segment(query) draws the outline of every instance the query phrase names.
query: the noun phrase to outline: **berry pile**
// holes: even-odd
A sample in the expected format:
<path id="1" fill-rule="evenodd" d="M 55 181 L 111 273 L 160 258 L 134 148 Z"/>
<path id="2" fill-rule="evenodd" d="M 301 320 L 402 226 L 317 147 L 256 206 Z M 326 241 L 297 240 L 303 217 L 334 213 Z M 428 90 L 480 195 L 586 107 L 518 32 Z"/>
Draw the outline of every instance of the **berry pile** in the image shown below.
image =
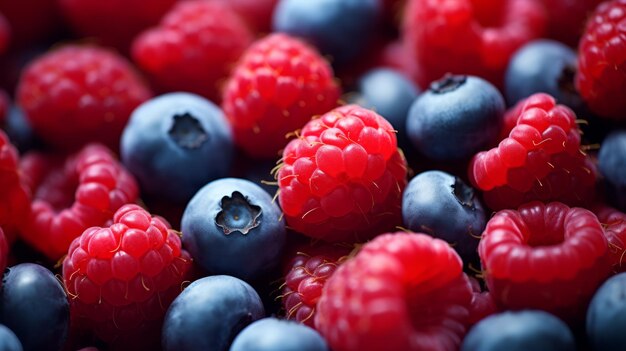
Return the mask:
<path id="1" fill-rule="evenodd" d="M 626 350 L 626 153 L 626 0 L 34 0 L 0 2 L 0 350 L 309 351 L 367 351 Z"/>

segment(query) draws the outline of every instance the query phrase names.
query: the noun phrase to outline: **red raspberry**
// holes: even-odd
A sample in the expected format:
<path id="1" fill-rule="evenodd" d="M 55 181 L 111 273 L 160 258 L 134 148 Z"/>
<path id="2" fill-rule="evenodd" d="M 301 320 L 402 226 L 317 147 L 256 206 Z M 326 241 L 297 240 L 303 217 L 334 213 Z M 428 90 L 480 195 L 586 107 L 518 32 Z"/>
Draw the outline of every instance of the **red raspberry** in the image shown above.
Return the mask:
<path id="1" fill-rule="evenodd" d="M 254 32 L 267 33 L 271 31 L 272 20 L 273 12 L 278 0 L 218 0 L 227 4 L 242 17 Z"/>
<path id="2" fill-rule="evenodd" d="M 469 166 L 469 178 L 474 186 L 484 191 L 484 200 L 489 207 L 495 210 L 507 208 L 515 208 L 522 204 L 533 200 L 550 201 L 560 201 L 570 205 L 584 205 L 593 197 L 596 176 L 595 167 L 580 149 L 580 132 L 576 124 L 576 116 L 570 109 L 562 105 L 557 105 L 554 99 L 547 94 L 539 93 L 526 99 L 516 124 L 507 138 L 503 139 L 496 148 L 481 152 L 474 156 Z"/>
<path id="3" fill-rule="evenodd" d="M 626 214 L 619 211 L 619 210 L 606 206 L 597 206 L 592 210 L 597 216 L 599 220 L 603 225 L 604 233 L 607 239 L 609 251 L 610 260 L 612 264 L 614 275 L 626 271 L 626 263 L 624 262 L 626 253 Z"/>
<path id="4" fill-rule="evenodd" d="M 62 20 L 59 10 L 57 0 L 30 0 L 26 1 L 0 1 L 0 13 L 2 13 L 8 22 L 10 29 L 11 38 L 10 47 L 13 49 L 22 49 L 31 50 L 37 45 L 45 42 L 52 38 L 60 32 Z"/>
<path id="5" fill-rule="evenodd" d="M 114 46 L 123 52 L 127 52 L 132 41 L 141 31 L 151 26 L 156 25 L 161 18 L 178 0 L 108 0 L 104 1 L 98 0 L 58 0 L 63 13 L 78 34 L 88 37 L 95 37 L 101 44 Z"/>
<path id="6" fill-rule="evenodd" d="M 0 130 L 0 226 L 11 243 L 15 237 L 16 229 L 27 219 L 30 207 L 30 194 L 22 179 L 18 169 L 19 161 L 19 156 L 17 151 L 4 132 Z"/>
<path id="7" fill-rule="evenodd" d="M 471 284 L 462 270 L 462 260 L 447 243 L 424 234 L 407 233 L 383 234 L 365 245 L 355 257 L 341 265 L 327 282 L 317 306 L 315 325 L 334 351 L 355 350 L 363 351 L 374 350 L 457 350 L 466 331 L 465 324 L 468 318 L 472 294 Z"/>
<path id="8" fill-rule="evenodd" d="M 138 105 L 150 97 L 150 91 L 125 59 L 113 52 L 95 47 L 67 46 L 46 54 L 35 60 L 27 67 L 21 77 L 17 92 L 17 100 L 37 134 L 54 146 L 66 149 L 76 149 L 90 142 L 97 141 L 102 142 L 114 150 L 118 150 L 120 136 L 131 113 Z"/>
<path id="9" fill-rule="evenodd" d="M 570 322 L 584 317 L 586 306 L 595 291 L 608 276 L 610 269 L 607 241 L 596 216 L 590 211 L 580 208 L 570 208 L 562 203 L 554 202 L 546 204 L 536 201 L 523 205 L 517 210 L 504 210 L 495 214 L 488 223 L 482 237 L 478 250 L 488 288 L 499 306 L 508 309 L 542 309 L 553 313 Z"/>
<path id="10" fill-rule="evenodd" d="M 548 15 L 548 36 L 574 47 L 578 45 L 580 36 L 583 31 L 587 17 L 602 0 L 542 0 Z"/>
<path id="11" fill-rule="evenodd" d="M 122 205 L 137 201 L 138 187 L 133 177 L 114 157 L 111 152 L 102 145 L 90 144 L 75 154 L 68 157 L 64 160 L 35 153 L 26 154 L 23 158 L 21 167 L 34 195 L 30 217 L 21 230 L 22 237 L 35 248 L 54 261 L 66 254 L 71 242 L 88 228 L 105 224 Z"/>
<path id="12" fill-rule="evenodd" d="M 306 124 L 299 136 L 288 144 L 283 153 L 283 162 L 278 171 L 279 201 L 288 225 L 296 231 L 308 236 L 334 242 L 344 241 L 357 242 L 366 240 L 393 228 L 401 223 L 401 196 L 406 183 L 407 170 L 406 161 L 397 147 L 396 135 L 390 123 L 374 112 L 355 105 L 349 105 L 337 108 Z"/>
<path id="13" fill-rule="evenodd" d="M 578 54 L 578 70 L 575 80 L 576 86 L 581 95 L 592 111 L 604 117 L 620 119 L 626 119 L 626 41 L 623 37 L 626 30 L 626 0 L 615 0 L 600 4 L 590 17 L 579 45 Z"/>
<path id="14" fill-rule="evenodd" d="M 156 86 L 163 91 L 188 91 L 202 95 L 213 101 L 219 102 L 221 97 L 220 84 L 227 78 L 234 63 L 241 55 L 252 40 L 252 35 L 242 20 L 229 6 L 213 1 L 186 1 L 178 4 L 162 19 L 160 25 L 144 32 L 133 42 L 132 55 L 135 61 L 149 76 Z"/>
<path id="15" fill-rule="evenodd" d="M 327 112 L 336 106 L 341 91 L 333 79 L 333 72 L 327 61 L 321 57 L 316 50 L 299 40 L 283 34 L 273 34 L 257 41 L 246 52 L 236 67 L 225 88 L 222 107 L 233 128 L 236 144 L 253 157 L 264 158 L 276 157 L 280 149 L 287 144 L 286 134 L 300 128 L 315 115 Z"/>
<path id="16" fill-rule="evenodd" d="M 475 278 L 469 278 L 472 288 L 472 299 L 469 311 L 469 319 L 467 323 L 468 329 L 486 317 L 497 312 L 497 307 L 493 298 L 489 291 L 482 291 L 480 284 Z"/>
<path id="17" fill-rule="evenodd" d="M 539 37 L 543 34 L 547 20 L 543 6 L 534 0 L 493 0 L 483 1 L 461 0 L 410 0 L 405 11 L 403 33 L 409 54 L 413 56 L 417 65 L 416 69 L 417 81 L 420 86 L 426 87 L 447 73 L 476 75 L 485 78 L 498 87 L 503 85 L 503 76 L 511 56 L 517 49 L 527 42 Z"/>
<path id="18" fill-rule="evenodd" d="M 10 43 L 11 35 L 11 31 L 10 24 L 2 13 L 0 13 L 0 53 L 4 53 L 7 49 Z"/>
<path id="19" fill-rule="evenodd" d="M 125 205 L 115 212 L 112 225 L 105 227 L 90 227 L 71 243 L 67 257 L 63 260 L 63 278 L 70 300 L 70 311 L 73 322 L 80 327 L 90 329 L 101 339 L 113 344 L 113 348 L 134 349 L 130 346 L 142 345 L 144 349 L 148 349 L 144 343 L 153 343 L 160 340 L 160 329 L 165 312 L 172 301 L 181 291 L 181 285 L 191 265 L 191 260 L 187 252 L 181 249 L 180 237 L 160 219 L 152 216 L 137 205 Z"/>
<path id="20" fill-rule="evenodd" d="M 285 278 L 285 283 L 282 292 L 282 305 L 286 312 L 287 318 L 300 322 L 310 327 L 314 328 L 314 319 L 317 302 L 321 296 L 322 290 L 327 280 L 347 257 L 351 251 L 353 247 L 323 244 L 316 247 L 301 248 L 296 253 L 289 264 L 290 268 Z"/>

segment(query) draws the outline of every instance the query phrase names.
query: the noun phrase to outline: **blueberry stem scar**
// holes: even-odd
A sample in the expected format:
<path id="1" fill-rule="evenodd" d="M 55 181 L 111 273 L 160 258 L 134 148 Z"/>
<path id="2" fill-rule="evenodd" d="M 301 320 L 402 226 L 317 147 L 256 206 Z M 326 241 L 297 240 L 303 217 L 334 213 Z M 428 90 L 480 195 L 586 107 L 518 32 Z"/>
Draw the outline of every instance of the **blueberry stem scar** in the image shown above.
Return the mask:
<path id="1" fill-rule="evenodd" d="M 194 149 L 199 148 L 202 144 L 208 140 L 208 135 L 197 118 L 193 117 L 190 113 L 185 113 L 181 114 L 177 114 L 173 116 L 173 122 L 171 127 L 168 132 L 170 136 L 176 144 L 183 148 L 190 149 Z"/>
<path id="2" fill-rule="evenodd" d="M 215 222 L 223 231 L 225 235 L 228 235 L 235 231 L 238 231 L 245 236 L 249 231 L 259 226 L 262 212 L 261 207 L 251 204 L 248 199 L 236 190 L 231 196 L 224 196 L 221 200 L 221 211 L 216 215 Z"/>
<path id="3" fill-rule="evenodd" d="M 459 75 L 453 75 L 448 73 L 441 79 L 431 83 L 430 90 L 434 93 L 438 94 L 442 94 L 454 91 L 465 83 L 467 79 L 467 76 Z"/>

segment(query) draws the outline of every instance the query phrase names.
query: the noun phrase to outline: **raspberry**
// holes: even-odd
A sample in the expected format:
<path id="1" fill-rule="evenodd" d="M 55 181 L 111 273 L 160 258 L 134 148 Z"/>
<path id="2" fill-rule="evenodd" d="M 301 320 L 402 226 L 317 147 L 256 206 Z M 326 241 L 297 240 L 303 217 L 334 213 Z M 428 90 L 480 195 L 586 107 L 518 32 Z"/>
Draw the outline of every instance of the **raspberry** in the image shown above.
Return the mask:
<path id="1" fill-rule="evenodd" d="M 95 47 L 67 46 L 46 54 L 33 61 L 25 70 L 21 77 L 17 91 L 17 101 L 23 110 L 36 133 L 46 141 L 57 147 L 65 149 L 77 149 L 89 142 L 97 141 L 102 142 L 114 150 L 118 149 L 121 133 L 133 109 L 150 97 L 150 92 L 125 59 L 113 52 Z"/>
<path id="2" fill-rule="evenodd" d="M 578 0 L 574 1 L 568 0 L 542 0 L 547 12 L 549 20 L 548 23 L 548 33 L 550 37 L 565 43 L 570 46 L 574 47 L 578 44 L 580 36 L 584 28 L 587 17 L 593 10 L 596 6 L 604 0 Z"/>
<path id="3" fill-rule="evenodd" d="M 557 105 L 554 99 L 546 94 L 540 93 L 527 98 L 522 108 L 515 127 L 511 131 L 508 137 L 502 140 L 496 148 L 481 152 L 474 156 L 469 167 L 469 178 L 474 186 L 484 191 L 484 200 L 489 207 L 495 210 L 507 208 L 515 208 L 522 204 L 533 200 L 550 201 L 560 201 L 570 205 L 585 205 L 593 196 L 596 176 L 595 167 L 580 149 L 580 132 L 576 125 L 576 116 L 570 109 L 562 105 Z"/>
<path id="4" fill-rule="evenodd" d="M 403 33 L 409 54 L 413 56 L 417 65 L 416 69 L 417 81 L 424 88 L 447 73 L 476 75 L 486 79 L 498 87 L 503 86 L 503 78 L 509 59 L 514 52 L 525 43 L 542 35 L 547 21 L 543 6 L 534 0 L 497 0 L 483 1 L 461 0 L 410 0 L 405 11 Z"/>
<path id="5" fill-rule="evenodd" d="M 624 263 L 624 258 L 626 251 L 626 214 L 613 208 L 606 206 L 595 206 L 593 211 L 603 225 L 604 233 L 607 239 L 609 251 L 609 255 L 612 266 L 612 270 L 614 274 L 626 272 L 626 263 Z"/>
<path id="6" fill-rule="evenodd" d="M 19 156 L 17 151 L 4 132 L 0 130 L 0 226 L 3 230 L 9 242 L 13 241 L 17 228 L 25 221 L 28 216 L 30 205 L 30 194 L 20 175 L 18 168 L 19 160 Z"/>
<path id="7" fill-rule="evenodd" d="M 489 291 L 482 291 L 480 284 L 475 278 L 469 278 L 472 288 L 472 299 L 469 311 L 469 319 L 467 322 L 468 329 L 470 328 L 484 318 L 497 312 L 497 307 L 493 298 Z"/>
<path id="8" fill-rule="evenodd" d="M 114 46 L 123 52 L 127 52 L 134 37 L 143 30 L 158 23 L 161 18 L 178 0 L 109 0 L 105 1 L 95 0 L 60 0 L 59 4 L 63 13 L 77 33 L 83 36 L 94 37 L 102 44 Z"/>
<path id="9" fill-rule="evenodd" d="M 407 167 L 405 159 L 397 147 L 396 136 L 390 123 L 374 112 L 355 105 L 349 105 L 337 108 L 306 124 L 297 139 L 290 141 L 283 153 L 282 164 L 278 171 L 279 201 L 289 228 L 308 236 L 334 242 L 344 241 L 355 242 L 366 240 L 393 228 L 401 223 L 401 212 L 402 192 L 406 184 Z"/>
<path id="10" fill-rule="evenodd" d="M 590 17 L 579 45 L 578 71 L 575 80 L 576 87 L 587 104 L 592 111 L 604 117 L 619 119 L 626 119 L 626 99 L 624 99 L 624 92 L 626 88 L 626 39 L 622 38 L 626 30 L 626 0 L 616 0 L 605 2 L 599 5 Z"/>
<path id="11" fill-rule="evenodd" d="M 314 319 L 317 301 L 319 300 L 323 288 L 327 280 L 347 257 L 352 248 L 348 246 L 326 245 L 320 245 L 316 247 L 300 248 L 304 251 L 297 251 L 290 263 L 290 269 L 285 278 L 285 284 L 282 291 L 282 303 L 287 315 L 287 319 L 292 319 L 314 328 Z"/>
<path id="12" fill-rule="evenodd" d="M 227 4 L 242 17 L 253 31 L 257 33 L 267 33 L 271 31 L 271 25 L 273 13 L 278 0 L 213 0 L 215 1 L 219 1 Z"/>
<path id="13" fill-rule="evenodd" d="M 340 266 L 326 284 L 317 306 L 315 325 L 334 351 L 351 350 L 457 350 L 466 331 L 465 325 L 467 321 L 472 295 L 471 283 L 463 273 L 461 259 L 447 243 L 424 234 L 406 233 L 382 234 L 363 246 L 362 250 L 352 259 Z"/>
<path id="14" fill-rule="evenodd" d="M 495 214 L 488 223 L 479 245 L 479 254 L 488 288 L 499 306 L 508 309 L 541 309 L 555 314 L 570 322 L 579 320 L 585 313 L 586 305 L 599 285 L 607 278 L 610 270 L 607 241 L 596 216 L 590 211 L 580 208 L 570 208 L 562 203 L 554 202 L 546 204 L 536 201 L 521 206 L 518 210 L 504 210 Z"/>
<path id="15" fill-rule="evenodd" d="M 327 112 L 336 106 L 340 90 L 333 78 L 333 71 L 327 62 L 311 47 L 299 40 L 283 34 L 273 34 L 257 41 L 245 53 L 226 85 L 222 107 L 233 128 L 236 144 L 253 157 L 264 158 L 274 158 L 287 143 L 286 134 L 300 128 L 315 115 Z"/>
<path id="16" fill-rule="evenodd" d="M 0 227 L 0 272 L 4 272 L 7 265 L 9 251 L 9 247 L 7 241 L 7 240 L 2 229 L 2 227 Z M 0 279 L 0 289 L 2 286 L 2 279 Z"/>
<path id="17" fill-rule="evenodd" d="M 0 13 L 0 53 L 4 53 L 7 49 L 9 46 L 11 38 L 11 31 L 10 24 L 2 13 Z"/>
<path id="18" fill-rule="evenodd" d="M 21 167 L 28 181 L 34 197 L 32 204 L 30 217 L 20 229 L 22 236 L 28 243 L 51 259 L 56 260 L 66 253 L 73 239 L 79 236 L 87 228 L 104 224 L 113 217 L 116 210 L 125 204 L 135 202 L 138 195 L 138 186 L 130 173 L 123 168 L 106 147 L 98 144 L 89 144 L 77 153 L 63 160 L 37 153 L 26 154 L 21 163 Z"/>
<path id="19" fill-rule="evenodd" d="M 153 217 L 138 205 L 124 205 L 116 211 L 111 225 L 106 227 L 92 227 L 85 230 L 80 237 L 74 239 L 63 262 L 63 278 L 70 300 L 70 311 L 74 324 L 92 330 L 102 340 L 131 349 L 129 345 L 155 342 L 160 339 L 160 331 L 162 320 L 169 305 L 181 290 L 181 285 L 191 265 L 191 260 L 187 252 L 181 249 L 180 237 L 163 221 L 157 217 Z"/>
<path id="20" fill-rule="evenodd" d="M 142 33 L 134 42 L 132 48 L 132 55 L 135 61 L 148 75 L 156 86 L 163 91 L 186 91 L 199 94 L 218 103 L 221 97 L 220 85 L 228 76 L 232 66 L 252 41 L 252 35 L 241 18 L 227 5 L 213 1 L 186 1 L 178 4 L 167 13 L 158 26 Z"/>

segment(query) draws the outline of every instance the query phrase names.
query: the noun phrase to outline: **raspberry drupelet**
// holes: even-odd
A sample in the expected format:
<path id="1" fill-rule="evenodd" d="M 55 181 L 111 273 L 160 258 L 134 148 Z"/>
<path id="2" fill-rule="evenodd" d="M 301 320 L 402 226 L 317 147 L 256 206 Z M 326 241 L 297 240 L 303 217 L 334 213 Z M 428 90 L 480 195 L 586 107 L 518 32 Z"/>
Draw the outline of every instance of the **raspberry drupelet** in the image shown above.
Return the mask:
<path id="1" fill-rule="evenodd" d="M 626 250 L 626 214 L 614 208 L 604 205 L 597 205 L 592 209 L 603 226 L 604 232 L 608 242 L 609 254 L 614 274 L 618 274 L 626 271 L 626 264 L 625 260 Z"/>
<path id="2" fill-rule="evenodd" d="M 10 142 L 6 134 L 0 129 L 0 228 L 2 228 L 7 238 L 8 242 L 12 243 L 15 238 L 18 227 L 22 225 L 27 220 L 30 209 L 31 195 L 19 170 L 19 155 L 17 150 Z"/>
<path id="3" fill-rule="evenodd" d="M 276 176 L 279 188 L 278 198 L 289 227 L 307 236 L 333 242 L 361 242 L 401 224 L 401 212 L 402 192 L 406 184 L 407 168 L 405 158 L 397 147 L 396 135 L 390 123 L 375 112 L 355 105 L 348 105 L 337 108 L 306 124 L 297 138 L 292 140 L 286 147 Z"/>

